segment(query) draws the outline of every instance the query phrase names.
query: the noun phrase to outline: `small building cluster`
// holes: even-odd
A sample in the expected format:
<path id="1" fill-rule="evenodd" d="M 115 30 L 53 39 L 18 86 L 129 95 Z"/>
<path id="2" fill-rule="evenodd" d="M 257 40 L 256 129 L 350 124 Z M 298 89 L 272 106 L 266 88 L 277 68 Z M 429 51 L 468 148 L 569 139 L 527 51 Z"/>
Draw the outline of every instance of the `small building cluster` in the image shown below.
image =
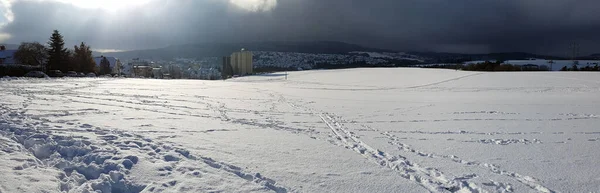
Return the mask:
<path id="1" fill-rule="evenodd" d="M 153 63 L 147 61 L 141 60 L 138 57 L 137 59 L 133 59 L 133 61 L 128 64 L 126 73 L 130 76 L 133 77 L 150 78 L 154 76 L 154 68 Z"/>
<path id="2" fill-rule="evenodd" d="M 386 64 L 391 63 L 395 60 L 422 61 L 423 59 L 413 55 L 402 53 L 385 53 L 363 52 L 352 52 L 348 54 L 323 54 L 309 53 L 287 52 L 258 51 L 254 53 L 254 66 L 258 68 L 269 67 L 301 69 L 312 69 L 318 64 L 345 65 L 343 64 L 362 63 L 372 65 Z"/>
<path id="3" fill-rule="evenodd" d="M 220 58 L 218 57 L 191 58 L 175 58 L 172 60 L 153 60 L 153 61 L 137 58 L 127 61 L 126 64 L 121 67 L 120 73 L 129 77 L 163 79 L 193 79 L 214 80 L 230 78 L 230 77 L 247 75 L 253 73 L 253 53 L 242 49 L 240 52 L 234 52 L 229 56 Z"/>

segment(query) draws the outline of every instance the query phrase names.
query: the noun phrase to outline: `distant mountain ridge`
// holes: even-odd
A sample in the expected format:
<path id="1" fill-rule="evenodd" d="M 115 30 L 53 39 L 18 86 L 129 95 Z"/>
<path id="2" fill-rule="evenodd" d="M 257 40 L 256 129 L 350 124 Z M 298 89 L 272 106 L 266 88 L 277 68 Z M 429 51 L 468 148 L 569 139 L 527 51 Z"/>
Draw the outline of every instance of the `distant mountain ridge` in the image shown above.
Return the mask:
<path id="1" fill-rule="evenodd" d="M 164 48 L 118 52 L 95 53 L 95 55 L 101 54 L 107 56 L 111 56 L 123 59 L 141 58 L 152 59 L 161 59 L 166 60 L 178 57 L 192 58 L 207 57 L 214 57 L 227 56 L 234 52 L 244 48 L 251 51 L 265 51 L 288 52 L 310 53 L 333 54 L 345 54 L 349 52 L 356 51 L 381 52 L 395 52 L 397 51 L 365 47 L 358 45 L 332 41 L 316 41 L 314 42 L 261 42 L 239 43 L 212 43 L 190 44 L 169 46 Z"/>
<path id="2" fill-rule="evenodd" d="M 219 57 L 228 55 L 243 48 L 247 50 L 254 51 L 289 52 L 319 54 L 349 54 L 349 52 L 380 52 L 398 53 L 399 51 L 387 49 L 372 48 L 359 45 L 335 41 L 268 41 L 264 42 L 228 43 L 200 43 L 168 46 L 163 48 L 135 50 L 120 52 L 93 52 L 93 55 L 97 57 L 102 55 L 119 58 L 123 61 L 129 60 L 135 58 L 139 58 L 155 60 L 170 60 L 177 57 L 188 58 Z M 436 52 L 404 52 L 407 54 L 414 55 L 422 59 L 422 63 L 460 63 L 468 61 L 499 60 L 524 60 L 532 58 L 540 59 L 559 60 L 571 59 L 567 57 L 535 54 L 524 52 L 510 52 L 479 54 L 452 53 Z M 576 58 L 582 60 L 600 60 L 600 53 Z M 18 44 L 0 44 L 6 46 L 10 50 L 18 49 Z"/>
<path id="3" fill-rule="evenodd" d="M 156 60 L 170 60 L 177 57 L 190 58 L 215 57 L 227 56 L 234 52 L 244 48 L 251 51 L 293 52 L 302 53 L 325 54 L 347 54 L 354 51 L 365 52 L 399 52 L 394 50 L 365 47 L 360 45 L 334 41 L 308 41 L 304 42 L 294 41 L 271 41 L 267 42 L 226 43 L 204 43 L 177 45 L 154 49 L 136 50 L 121 52 L 109 52 L 99 53 L 95 52 L 94 55 L 98 56 L 102 55 L 116 57 L 125 60 L 136 58 L 140 58 Z M 524 52 L 510 52 L 479 54 L 449 53 L 437 52 L 407 52 L 405 53 L 425 58 L 424 63 L 458 63 L 467 61 L 490 60 L 524 60 L 532 58 L 541 59 L 560 60 L 569 58 L 556 56 L 535 54 Z M 592 56 L 581 58 L 600 58 L 600 53 Z"/>
<path id="4" fill-rule="evenodd" d="M 598 54 L 592 54 L 588 56 L 582 58 L 585 59 L 589 59 L 596 60 L 600 59 L 600 53 L 596 53 Z"/>

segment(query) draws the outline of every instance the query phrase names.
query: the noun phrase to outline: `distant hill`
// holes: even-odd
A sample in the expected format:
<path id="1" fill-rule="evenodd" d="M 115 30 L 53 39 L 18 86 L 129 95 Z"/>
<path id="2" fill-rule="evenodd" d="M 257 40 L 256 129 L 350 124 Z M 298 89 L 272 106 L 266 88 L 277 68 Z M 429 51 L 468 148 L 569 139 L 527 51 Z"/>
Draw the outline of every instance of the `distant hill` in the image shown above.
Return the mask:
<path id="1" fill-rule="evenodd" d="M 596 54 L 592 54 L 585 56 L 581 56 L 575 58 L 578 60 L 600 60 L 600 53 Z M 570 57 L 566 58 L 566 59 L 570 60 L 571 58 Z"/>
<path id="2" fill-rule="evenodd" d="M 177 57 L 192 58 L 229 56 L 232 52 L 238 51 L 242 48 L 252 51 L 296 52 L 301 53 L 340 54 L 345 54 L 353 51 L 372 52 L 396 52 L 398 51 L 365 47 L 359 45 L 333 41 L 288 42 L 282 41 L 275 41 L 271 42 L 226 43 L 203 43 L 195 44 L 175 45 L 162 48 L 154 49 L 137 50 L 121 52 L 116 52 L 94 53 L 95 57 L 101 55 L 115 57 L 124 60 L 139 58 L 158 60 L 169 60 Z M 547 59 L 558 60 L 567 58 L 522 52 L 511 52 L 499 53 L 477 54 L 447 53 L 432 52 L 406 52 L 409 54 L 418 56 L 425 59 L 424 63 L 456 63 L 468 61 L 483 60 L 522 60 L 530 58 Z"/>
<path id="3" fill-rule="evenodd" d="M 409 52 L 409 54 L 416 55 L 427 58 L 431 60 L 427 62 L 440 63 L 453 63 L 469 61 L 488 60 L 523 60 L 531 58 L 544 59 L 548 59 L 555 60 L 564 59 L 566 58 L 555 56 L 541 55 L 537 54 L 521 52 L 511 52 L 499 53 L 477 54 L 472 54 L 450 53 L 426 52 Z"/>
<path id="4" fill-rule="evenodd" d="M 142 50 L 137 50 L 121 52 L 117 52 L 95 53 L 95 55 L 102 55 L 116 57 L 125 60 L 135 58 L 158 59 L 168 60 L 177 57 L 195 58 L 204 57 L 213 57 L 228 56 L 233 52 L 238 51 L 242 48 L 253 51 L 266 51 L 289 52 L 310 53 L 333 54 L 341 54 L 353 51 L 378 52 L 394 52 L 396 51 L 373 48 L 369 48 L 358 45 L 332 41 L 317 41 L 315 42 L 263 42 L 241 43 L 208 43 L 196 44 L 176 45 L 163 48 Z"/>
<path id="5" fill-rule="evenodd" d="M 578 57 L 578 59 L 591 60 L 600 60 L 600 53 L 596 54 L 592 54 L 588 56 L 580 57 Z"/>

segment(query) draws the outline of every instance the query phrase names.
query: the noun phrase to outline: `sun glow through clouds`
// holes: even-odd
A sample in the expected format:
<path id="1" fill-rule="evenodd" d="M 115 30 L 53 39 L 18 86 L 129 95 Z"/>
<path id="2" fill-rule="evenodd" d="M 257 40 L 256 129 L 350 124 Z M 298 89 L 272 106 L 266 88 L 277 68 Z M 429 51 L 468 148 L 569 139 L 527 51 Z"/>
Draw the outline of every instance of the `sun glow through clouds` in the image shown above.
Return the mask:
<path id="1" fill-rule="evenodd" d="M 255 12 L 260 11 L 268 11 L 274 8 L 277 4 L 277 0 L 229 0 L 230 3 L 237 6 L 238 7 L 246 10 Z"/>
<path id="2" fill-rule="evenodd" d="M 139 6 L 147 3 L 151 0 L 58 0 L 61 2 L 73 4 L 75 6 L 85 8 L 98 8 L 108 10 L 110 11 L 137 6 Z"/>

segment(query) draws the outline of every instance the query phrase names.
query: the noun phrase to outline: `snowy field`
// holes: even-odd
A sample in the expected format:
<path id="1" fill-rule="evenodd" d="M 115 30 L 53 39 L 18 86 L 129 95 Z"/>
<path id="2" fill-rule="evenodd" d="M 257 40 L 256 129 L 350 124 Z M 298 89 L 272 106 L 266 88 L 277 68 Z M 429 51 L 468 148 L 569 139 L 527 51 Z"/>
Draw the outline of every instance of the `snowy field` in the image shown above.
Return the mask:
<path id="1" fill-rule="evenodd" d="M 280 74 L 245 77 L 222 81 L 79 78 L 73 79 L 25 79 L 0 81 L 0 192 L 187 192 L 600 192 L 600 74 L 580 72 L 486 73 L 431 69 L 396 68 L 392 69 L 358 69 L 291 72 L 287 80 Z"/>

